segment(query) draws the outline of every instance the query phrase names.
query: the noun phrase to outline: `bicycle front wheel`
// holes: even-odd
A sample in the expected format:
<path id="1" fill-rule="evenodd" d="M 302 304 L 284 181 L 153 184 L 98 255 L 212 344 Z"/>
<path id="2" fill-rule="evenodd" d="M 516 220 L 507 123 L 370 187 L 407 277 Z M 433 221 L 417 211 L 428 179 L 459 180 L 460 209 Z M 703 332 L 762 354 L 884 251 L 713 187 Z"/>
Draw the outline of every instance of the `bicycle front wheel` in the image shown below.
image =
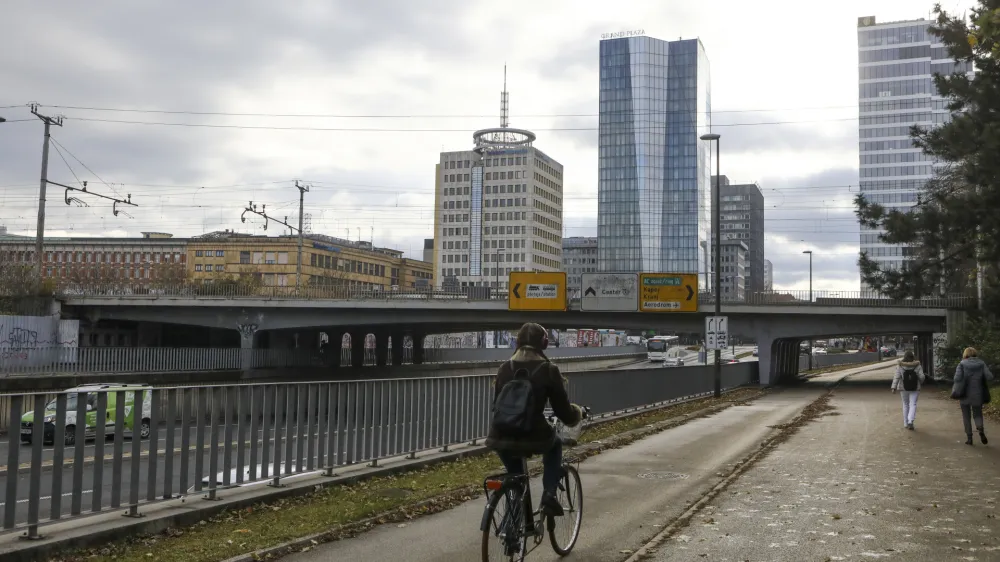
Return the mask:
<path id="1" fill-rule="evenodd" d="M 563 465 L 564 475 L 557 488 L 556 497 L 564 512 L 562 516 L 551 516 L 547 518 L 547 528 L 552 546 L 555 552 L 561 556 L 569 554 L 578 539 L 582 522 L 583 508 L 583 499 L 582 484 L 577 470 L 573 466 Z"/>
<path id="2" fill-rule="evenodd" d="M 494 492 L 490 500 L 484 519 L 484 524 L 482 539 L 482 562 L 522 562 L 526 554 L 527 542 L 524 533 L 524 517 L 523 500 L 515 490 L 505 486 L 503 490 Z"/>

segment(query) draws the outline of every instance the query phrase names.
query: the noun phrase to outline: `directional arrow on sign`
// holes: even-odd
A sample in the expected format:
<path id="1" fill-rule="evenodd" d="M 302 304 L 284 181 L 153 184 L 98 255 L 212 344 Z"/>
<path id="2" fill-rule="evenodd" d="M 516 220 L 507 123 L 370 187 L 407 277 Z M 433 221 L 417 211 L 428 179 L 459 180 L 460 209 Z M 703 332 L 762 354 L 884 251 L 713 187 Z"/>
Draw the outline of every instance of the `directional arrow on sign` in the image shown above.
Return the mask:
<path id="1" fill-rule="evenodd" d="M 520 283 L 516 283 L 512 291 L 515 297 L 516 298 L 520 299 L 522 297 L 519 293 L 519 289 L 521 285 Z"/>
<path id="2" fill-rule="evenodd" d="M 688 295 L 686 300 L 690 301 L 694 295 L 696 293 L 695 292 L 691 285 L 686 285 L 686 287 L 688 291 Z"/>
<path id="3" fill-rule="evenodd" d="M 596 292 L 592 287 L 588 287 L 585 292 L 583 296 L 587 296 L 591 295 L 596 296 Z"/>

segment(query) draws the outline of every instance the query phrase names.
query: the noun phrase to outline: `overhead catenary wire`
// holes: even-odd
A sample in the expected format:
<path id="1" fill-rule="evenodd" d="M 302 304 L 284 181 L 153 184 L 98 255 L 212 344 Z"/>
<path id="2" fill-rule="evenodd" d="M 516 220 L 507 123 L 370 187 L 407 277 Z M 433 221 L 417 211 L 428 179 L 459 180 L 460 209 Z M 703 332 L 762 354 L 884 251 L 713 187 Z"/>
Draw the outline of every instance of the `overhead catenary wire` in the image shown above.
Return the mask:
<path id="1" fill-rule="evenodd" d="M 40 105 L 44 107 L 57 109 L 102 112 L 135 113 L 179 115 L 237 117 L 310 118 L 375 119 L 458 118 L 493 118 L 494 114 L 357 114 L 307 113 L 241 112 L 149 109 L 69 105 Z M 857 109 L 857 104 L 844 105 L 817 106 L 797 108 L 780 108 L 715 110 L 704 112 L 693 112 L 681 110 L 638 110 L 605 111 L 604 114 L 634 114 L 638 115 L 683 114 L 712 115 L 717 114 L 791 112 L 804 111 L 820 111 L 840 109 Z M 518 114 L 516 118 L 537 118 L 598 117 L 599 113 L 559 113 L 543 114 Z M 21 105 L 11 105 L 10 109 Z"/>

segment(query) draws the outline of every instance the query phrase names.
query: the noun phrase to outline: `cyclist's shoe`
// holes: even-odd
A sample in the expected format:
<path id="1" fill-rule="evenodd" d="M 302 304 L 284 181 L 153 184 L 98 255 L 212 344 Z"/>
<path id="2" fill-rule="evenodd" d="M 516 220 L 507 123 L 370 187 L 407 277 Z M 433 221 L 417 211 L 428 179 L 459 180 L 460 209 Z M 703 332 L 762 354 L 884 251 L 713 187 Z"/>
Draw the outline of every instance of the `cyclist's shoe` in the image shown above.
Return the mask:
<path id="1" fill-rule="evenodd" d="M 545 515 L 556 516 L 563 516 L 564 512 L 563 508 L 558 501 L 554 493 L 545 491 L 547 492 L 543 492 L 540 504 L 542 511 Z"/>

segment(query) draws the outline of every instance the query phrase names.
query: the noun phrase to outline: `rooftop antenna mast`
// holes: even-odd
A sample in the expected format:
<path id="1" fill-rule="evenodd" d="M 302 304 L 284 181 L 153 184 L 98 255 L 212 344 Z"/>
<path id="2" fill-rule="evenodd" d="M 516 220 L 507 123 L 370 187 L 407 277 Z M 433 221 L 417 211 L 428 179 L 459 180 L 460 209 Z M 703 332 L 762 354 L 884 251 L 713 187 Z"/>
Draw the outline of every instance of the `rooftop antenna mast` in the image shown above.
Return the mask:
<path id="1" fill-rule="evenodd" d="M 507 73 L 506 64 L 504 66 L 504 86 L 501 95 L 501 128 L 507 128 L 509 124 L 509 94 L 507 90 L 506 77 Z"/>

